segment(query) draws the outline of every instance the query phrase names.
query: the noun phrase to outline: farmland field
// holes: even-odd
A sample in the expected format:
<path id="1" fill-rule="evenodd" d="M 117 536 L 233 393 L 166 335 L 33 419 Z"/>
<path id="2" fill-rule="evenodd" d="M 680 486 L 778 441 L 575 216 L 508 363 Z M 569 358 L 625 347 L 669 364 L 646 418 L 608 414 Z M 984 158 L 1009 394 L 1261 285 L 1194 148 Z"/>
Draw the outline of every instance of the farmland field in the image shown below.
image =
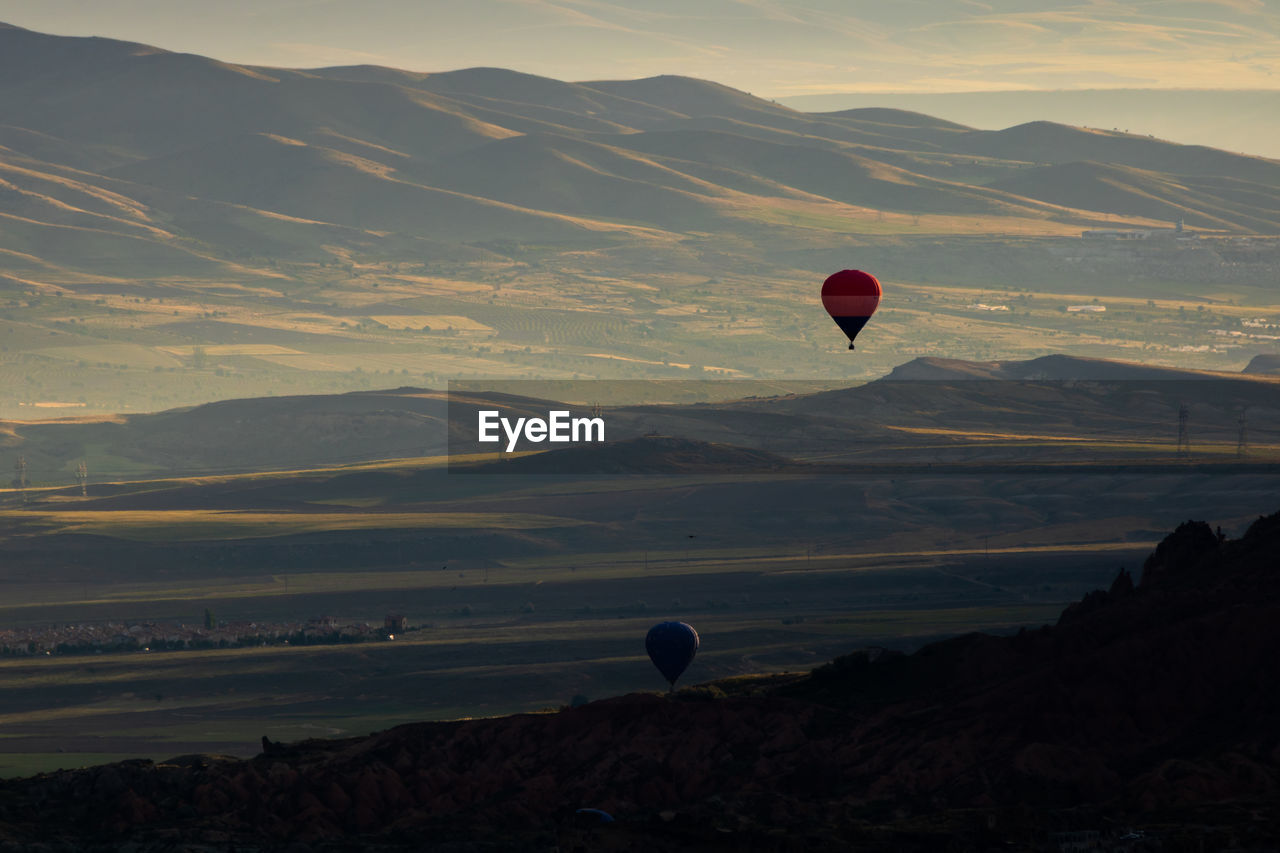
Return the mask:
<path id="1" fill-rule="evenodd" d="M 1206 285 L 1179 272 L 1176 256 L 1148 266 L 1100 254 L 1096 274 L 1074 275 L 1065 259 L 1089 250 L 1078 238 L 954 237 L 942 234 L 875 239 L 846 253 L 815 248 L 805 265 L 861 265 L 881 271 L 887 294 L 876 319 L 876 335 L 861 343 L 856 361 L 840 353 L 843 344 L 813 300 L 821 273 L 792 266 L 780 255 L 768 269 L 721 268 L 682 254 L 686 272 L 674 277 L 664 266 L 649 270 L 626 253 L 542 252 L 534 276 L 528 261 L 458 267 L 470 286 L 457 287 L 394 264 L 372 264 L 353 277 L 311 264 L 281 265 L 279 275 L 231 287 L 192 279 L 167 281 L 143 297 L 134 282 L 88 284 L 70 279 L 23 291 L 0 292 L 0 377 L 19 392 L 0 399 L 0 418 L 33 417 L 39 402 L 68 402 L 66 410 L 39 409 L 40 416 L 168 408 L 222 398 L 367 389 L 398 384 L 442 387 L 447 379 L 464 377 L 623 378 L 701 377 L 709 370 L 743 378 L 861 380 L 883 374 L 906 357 L 944 352 L 959 359 L 1026 358 L 1053 352 L 1238 371 L 1254 353 L 1275 348 L 1279 321 L 1259 278 Z M 1066 313 L 1067 306 L 1101 305 L 1105 313 Z M 944 275 L 928 265 L 957 250 Z"/>

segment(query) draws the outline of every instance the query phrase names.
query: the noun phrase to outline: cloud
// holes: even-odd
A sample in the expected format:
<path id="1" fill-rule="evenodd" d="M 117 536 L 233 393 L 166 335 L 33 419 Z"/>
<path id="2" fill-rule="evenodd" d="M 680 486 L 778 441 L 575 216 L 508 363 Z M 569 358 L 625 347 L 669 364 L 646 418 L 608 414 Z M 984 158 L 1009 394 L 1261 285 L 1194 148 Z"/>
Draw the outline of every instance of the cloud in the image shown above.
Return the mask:
<path id="1" fill-rule="evenodd" d="M 953 91 L 973 89 L 1075 88 L 1098 85 L 1274 87 L 1280 52 L 1280 4 L 1263 0 L 894 0 L 585 0 L 286 0 L 220 0 L 214 13 L 200 0 L 0 0 L 0 20 L 53 32 L 91 33 L 145 42 L 243 63 L 298 67 L 373 62 L 422 72 L 490 64 L 570 80 L 680 73 L 710 78 L 751 92 L 780 95 L 838 91 Z"/>

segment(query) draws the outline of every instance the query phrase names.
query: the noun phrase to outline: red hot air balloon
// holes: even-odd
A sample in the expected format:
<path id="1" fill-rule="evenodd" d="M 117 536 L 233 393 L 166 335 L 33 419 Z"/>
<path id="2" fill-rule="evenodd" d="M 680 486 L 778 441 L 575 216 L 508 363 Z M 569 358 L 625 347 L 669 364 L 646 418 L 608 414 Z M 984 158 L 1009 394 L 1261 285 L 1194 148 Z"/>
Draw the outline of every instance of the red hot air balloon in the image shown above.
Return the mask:
<path id="1" fill-rule="evenodd" d="M 880 284 L 874 276 L 860 270 L 843 270 L 828 277 L 823 284 L 821 295 L 823 306 L 850 340 L 849 349 L 854 350 L 854 339 L 877 308 L 882 293 Z"/>

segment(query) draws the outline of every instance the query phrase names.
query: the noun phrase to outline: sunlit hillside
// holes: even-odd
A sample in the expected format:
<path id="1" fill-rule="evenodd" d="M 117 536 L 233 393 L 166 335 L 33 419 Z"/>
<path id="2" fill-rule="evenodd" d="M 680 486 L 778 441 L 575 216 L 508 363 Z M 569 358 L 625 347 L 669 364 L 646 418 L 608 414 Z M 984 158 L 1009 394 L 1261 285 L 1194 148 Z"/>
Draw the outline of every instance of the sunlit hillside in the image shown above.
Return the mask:
<path id="1" fill-rule="evenodd" d="M 992 132 L 893 108 L 806 114 L 713 82 L 682 77 L 571 83 L 491 67 L 430 74 L 367 66 L 302 70 L 240 66 L 127 42 L 51 36 L 0 26 L 0 384 L 0 416 L 22 419 L 163 409 L 226 398 L 440 384 L 457 376 L 818 378 L 839 382 L 876 377 L 916 354 L 989 359 L 1063 352 L 1234 371 L 1280 344 L 1273 286 L 1280 267 L 1280 163 L 1126 133 L 1035 122 Z M 877 319 L 851 357 L 815 299 L 822 278 L 845 266 L 873 270 L 887 287 Z"/>

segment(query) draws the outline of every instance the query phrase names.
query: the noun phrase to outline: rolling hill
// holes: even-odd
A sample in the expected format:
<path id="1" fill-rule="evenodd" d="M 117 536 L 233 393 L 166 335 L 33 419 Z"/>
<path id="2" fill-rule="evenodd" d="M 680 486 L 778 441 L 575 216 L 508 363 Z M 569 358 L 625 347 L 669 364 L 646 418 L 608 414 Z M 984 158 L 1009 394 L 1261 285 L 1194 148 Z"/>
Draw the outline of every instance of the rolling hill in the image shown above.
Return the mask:
<path id="1" fill-rule="evenodd" d="M 44 172 L 68 168 L 89 170 L 82 178 L 129 197 L 165 192 L 363 229 L 461 240 L 499 231 L 512 238 L 573 239 L 573 227 L 553 228 L 537 211 L 576 212 L 616 223 L 678 232 L 691 226 L 734 231 L 733 216 L 715 201 L 731 195 L 738 205 L 769 206 L 771 197 L 797 197 L 874 210 L 1031 217 L 1086 224 L 1098 213 L 1154 219 L 1177 213 L 1230 232 L 1273 231 L 1280 227 L 1269 188 L 1247 199 L 1203 179 L 1280 187 L 1280 166 L 1269 161 L 1143 138 L 1037 122 L 997 132 L 979 131 L 909 112 L 879 109 L 808 115 L 712 82 L 675 76 L 626 81 L 567 83 L 495 68 L 421 74 L 364 66 L 303 71 L 239 66 L 126 42 L 51 37 L 8 26 L 1 30 L 0 101 L 12 143 L 2 154 Z M 1101 195 L 1058 197 L 1021 179 L 995 186 L 990 179 L 1026 166 L 1091 162 L 1118 166 L 1105 179 L 1132 195 L 1147 195 L 1152 182 L 1177 183 L 1181 176 L 1198 176 L 1202 183 L 1171 207 L 1133 205 Z M 953 163 L 979 156 L 988 179 L 948 181 L 912 172 L 901 165 L 905 153 Z M 613 208 L 596 200 L 648 194 L 653 198 Z M 510 217 L 484 201 L 525 208 Z"/>
<path id="2" fill-rule="evenodd" d="M 1275 196 L 1253 180 L 1206 175 L 1172 176 L 1133 167 L 1097 162 L 1074 162 L 1028 170 L 1012 177 L 993 182 L 990 186 L 1016 195 L 1079 209 L 1122 211 L 1129 215 L 1173 221 L 1185 220 L 1186 225 L 1196 228 L 1239 230 L 1267 229 L 1277 207 Z M 1277 176 L 1266 174 L 1258 177 L 1275 182 Z"/>
<path id="3" fill-rule="evenodd" d="M 623 400 L 604 408 L 609 446 L 566 449 L 499 464 L 498 473 L 656 473 L 770 471 L 791 461 L 812 465 L 808 474 L 842 471 L 845 465 L 895 465 L 913 469 L 933 465 L 1166 465 L 1173 456 L 1177 409 L 1187 404 L 1194 425 L 1197 457 L 1202 463 L 1245 464 L 1235 456 L 1239 414 L 1248 409 L 1254 463 L 1274 460 L 1280 452 L 1275 416 L 1280 415 L 1280 381 L 1263 371 L 1229 374 L 1055 355 L 1027 361 L 981 362 L 923 357 L 899 366 L 886 377 L 860 386 L 827 390 L 820 383 L 793 383 L 791 393 L 716 402 L 657 404 Z M 511 418 L 541 416 L 558 407 L 581 412 L 583 407 L 525 394 L 522 384 L 500 381 L 463 383 L 450 393 L 410 387 L 334 395 L 306 395 L 230 400 L 154 413 L 40 422 L 0 422 L 0 449 L 26 457 L 32 482 L 47 486 L 73 482 L 74 460 L 85 458 L 98 479 L 229 474 L 330 467 L 381 461 L 474 453 L 490 460 L 496 446 L 476 443 L 476 411 L 493 407 Z M 542 382 L 535 387 L 544 394 L 574 395 L 573 382 Z M 632 393 L 663 395 L 662 383 L 636 383 Z M 520 451 L 550 449 L 523 442 Z M 628 383 L 619 383 L 614 392 L 625 397 Z M 655 436 L 677 442 L 666 448 Z"/>

